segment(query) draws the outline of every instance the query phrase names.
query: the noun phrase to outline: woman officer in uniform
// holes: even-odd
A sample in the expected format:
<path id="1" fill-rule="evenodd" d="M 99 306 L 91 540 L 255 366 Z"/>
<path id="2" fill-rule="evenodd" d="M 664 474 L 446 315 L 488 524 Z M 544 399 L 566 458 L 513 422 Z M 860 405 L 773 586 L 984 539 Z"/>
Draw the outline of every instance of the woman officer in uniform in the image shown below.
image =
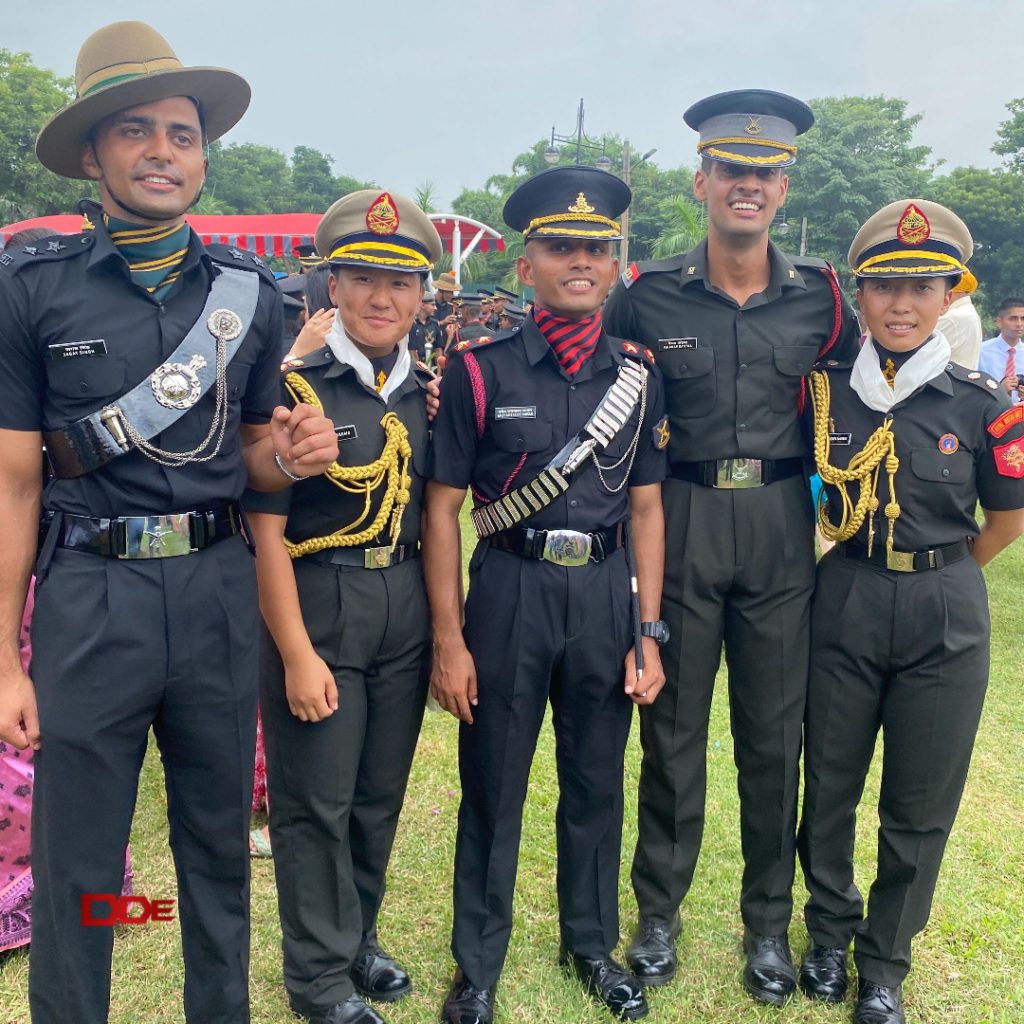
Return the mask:
<path id="1" fill-rule="evenodd" d="M 383 1019 L 359 997 L 393 1001 L 412 989 L 408 974 L 377 945 L 376 918 L 384 892 L 384 878 L 423 713 L 430 669 L 430 621 L 418 551 L 428 432 L 424 391 L 433 374 L 410 358 L 407 337 L 431 267 L 443 250 L 434 226 L 412 201 L 393 193 L 364 190 L 339 199 L 325 214 L 316 232 L 316 248 L 330 264 L 329 295 L 338 308 L 324 347 L 283 364 L 283 383 L 292 400 L 334 411 L 340 455 L 325 474 L 279 496 L 251 495 L 247 505 L 259 549 L 258 570 L 261 608 L 266 626 L 261 649 L 261 707 L 266 731 L 271 838 L 283 935 L 284 979 L 292 1009 L 313 1021 L 335 1024 L 375 1024 Z"/>
<path id="2" fill-rule="evenodd" d="M 860 229 L 848 254 L 869 336 L 852 364 L 829 363 L 810 375 L 815 457 L 828 499 L 818 515 L 823 534 L 838 544 L 819 564 L 812 614 L 811 667 L 805 733 L 805 797 L 798 846 L 810 896 L 804 912 L 813 945 L 803 963 L 799 980 L 806 994 L 831 1002 L 842 1001 L 847 987 L 846 950 L 852 939 L 860 986 L 853 1019 L 860 1024 L 904 1024 L 901 984 L 909 970 L 911 940 L 926 924 L 945 845 L 959 806 L 983 703 L 989 669 L 989 615 L 981 568 L 1024 531 L 1024 413 L 1013 410 L 995 382 L 950 362 L 950 346 L 936 326 L 973 251 L 970 233 L 955 213 L 925 200 L 902 200 L 877 211 Z M 884 735 L 877 873 L 865 909 L 853 877 L 854 820 L 880 726 Z M 974 512 L 979 502 L 985 513 L 980 530 Z"/>

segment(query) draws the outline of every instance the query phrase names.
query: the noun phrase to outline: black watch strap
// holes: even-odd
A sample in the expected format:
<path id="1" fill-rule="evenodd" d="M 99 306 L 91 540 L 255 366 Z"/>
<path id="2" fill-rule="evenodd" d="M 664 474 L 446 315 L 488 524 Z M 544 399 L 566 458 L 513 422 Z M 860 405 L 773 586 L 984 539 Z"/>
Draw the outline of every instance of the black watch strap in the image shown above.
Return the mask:
<path id="1" fill-rule="evenodd" d="M 662 620 L 651 621 L 641 622 L 640 631 L 641 636 L 652 638 L 660 645 L 664 645 L 668 641 L 670 633 L 667 624 Z"/>

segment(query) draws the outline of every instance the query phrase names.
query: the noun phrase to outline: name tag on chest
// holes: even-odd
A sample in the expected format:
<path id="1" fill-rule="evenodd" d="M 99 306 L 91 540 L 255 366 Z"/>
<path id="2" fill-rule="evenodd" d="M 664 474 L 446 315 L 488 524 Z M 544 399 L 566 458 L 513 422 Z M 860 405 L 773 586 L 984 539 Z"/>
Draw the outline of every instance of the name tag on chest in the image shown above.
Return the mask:
<path id="1" fill-rule="evenodd" d="M 537 406 L 517 406 L 515 407 L 495 407 L 494 412 L 494 420 L 500 420 L 536 419 L 537 415 Z"/>
<path id="2" fill-rule="evenodd" d="M 829 433 L 829 441 L 831 445 L 842 446 L 849 446 L 852 442 L 852 432 L 840 432 L 834 431 Z"/>
<path id="3" fill-rule="evenodd" d="M 696 350 L 698 339 L 695 337 L 686 337 L 684 338 L 670 338 L 658 339 L 657 346 L 659 351 L 692 350 Z"/>
<path id="4" fill-rule="evenodd" d="M 48 345 L 47 352 L 47 358 L 52 361 L 58 361 L 73 358 L 107 355 L 107 347 L 104 339 L 96 339 L 94 340 L 86 340 L 70 343 L 61 343 Z"/>
<path id="5" fill-rule="evenodd" d="M 355 424 L 335 427 L 335 432 L 339 442 L 344 441 L 358 439 L 358 432 Z"/>

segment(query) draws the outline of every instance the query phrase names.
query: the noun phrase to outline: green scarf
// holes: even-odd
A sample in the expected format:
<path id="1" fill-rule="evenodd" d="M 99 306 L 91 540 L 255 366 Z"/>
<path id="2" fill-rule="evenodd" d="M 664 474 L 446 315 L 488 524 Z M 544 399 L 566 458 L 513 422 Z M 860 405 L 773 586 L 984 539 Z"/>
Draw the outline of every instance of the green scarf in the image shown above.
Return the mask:
<path id="1" fill-rule="evenodd" d="M 132 279 L 158 300 L 164 298 L 180 275 L 180 267 L 187 254 L 191 229 L 187 223 L 169 227 L 140 227 L 104 214 L 104 223 L 112 241 L 128 263 Z"/>

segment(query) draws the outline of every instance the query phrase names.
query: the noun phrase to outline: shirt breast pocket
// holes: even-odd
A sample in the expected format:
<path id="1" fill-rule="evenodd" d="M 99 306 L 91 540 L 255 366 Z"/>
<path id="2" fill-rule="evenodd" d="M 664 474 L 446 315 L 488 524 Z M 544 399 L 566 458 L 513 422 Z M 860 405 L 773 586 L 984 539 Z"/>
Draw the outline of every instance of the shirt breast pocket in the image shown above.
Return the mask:
<path id="1" fill-rule="evenodd" d="M 549 448 L 551 444 L 552 426 L 549 421 L 538 419 L 521 419 L 519 420 L 499 420 L 490 422 L 491 433 L 495 446 L 502 451 L 517 454 L 541 452 Z"/>
<path id="2" fill-rule="evenodd" d="M 124 358 L 108 355 L 95 357 L 83 357 L 60 360 L 47 364 L 48 387 L 58 399 L 56 403 L 67 410 L 87 412 L 97 409 L 105 399 L 122 394 L 125 389 L 126 365 Z"/>
<path id="3" fill-rule="evenodd" d="M 253 367 L 252 363 L 240 363 L 234 359 L 226 368 L 227 395 L 230 401 L 235 402 L 241 401 L 245 394 L 249 377 Z"/>
<path id="4" fill-rule="evenodd" d="M 717 381 L 715 372 L 715 354 L 711 348 L 658 354 L 658 366 L 662 371 L 668 399 L 667 403 L 674 416 L 684 419 L 707 415 L 714 408 L 717 397 Z"/>
<path id="5" fill-rule="evenodd" d="M 818 346 L 781 346 L 773 349 L 772 355 L 774 368 L 771 380 L 769 399 L 770 409 L 775 412 L 789 412 L 796 407 L 801 379 L 811 371 L 817 358 Z"/>
<path id="6" fill-rule="evenodd" d="M 974 471 L 974 459 L 970 453 L 961 449 L 948 455 L 938 450 L 925 449 L 912 449 L 910 456 L 911 471 L 920 480 L 932 483 L 963 485 L 971 479 Z"/>

